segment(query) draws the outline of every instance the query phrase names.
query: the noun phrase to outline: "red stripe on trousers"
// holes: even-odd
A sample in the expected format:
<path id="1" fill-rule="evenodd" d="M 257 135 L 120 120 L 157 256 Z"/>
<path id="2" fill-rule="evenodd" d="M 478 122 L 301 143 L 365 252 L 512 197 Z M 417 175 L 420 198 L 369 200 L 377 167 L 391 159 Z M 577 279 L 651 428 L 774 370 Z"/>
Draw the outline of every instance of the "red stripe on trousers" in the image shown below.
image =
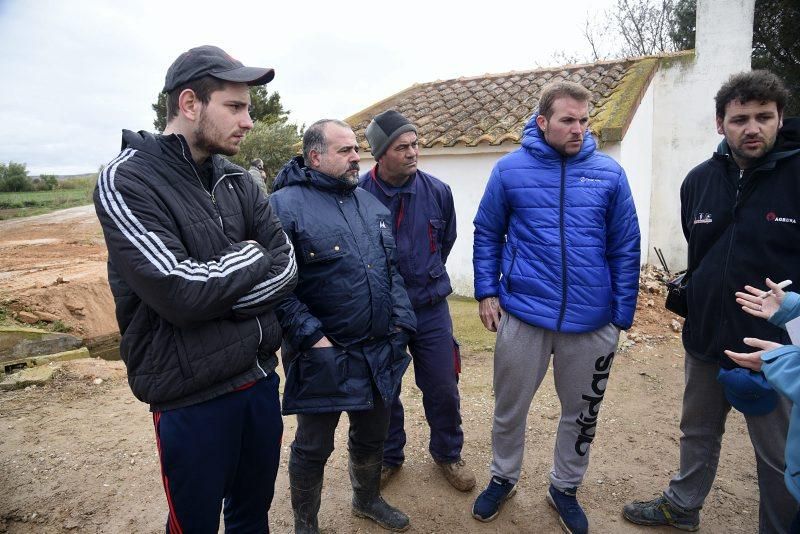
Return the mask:
<path id="1" fill-rule="evenodd" d="M 168 478 L 164 471 L 163 458 L 159 430 L 159 425 L 161 414 L 158 412 L 153 412 L 153 418 L 156 436 L 157 446 L 160 461 L 162 478 L 169 510 L 168 518 L 169 534 L 182 534 L 183 532 L 178 520 L 173 504 L 169 486 Z"/>

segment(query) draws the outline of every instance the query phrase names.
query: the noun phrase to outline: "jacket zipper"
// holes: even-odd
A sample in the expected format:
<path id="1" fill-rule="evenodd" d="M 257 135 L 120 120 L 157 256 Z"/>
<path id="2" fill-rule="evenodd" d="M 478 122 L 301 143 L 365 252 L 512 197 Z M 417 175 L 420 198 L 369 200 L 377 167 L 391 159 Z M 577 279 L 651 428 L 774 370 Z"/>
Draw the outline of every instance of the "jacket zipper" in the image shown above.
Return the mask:
<path id="1" fill-rule="evenodd" d="M 187 157 L 184 149 L 183 140 L 179 138 L 181 142 L 182 155 L 192 169 L 196 178 L 202 189 L 209 197 L 218 216 L 218 220 L 222 229 L 224 235 L 224 225 L 213 192 L 216 186 L 228 174 L 221 176 L 212 187 L 211 193 L 208 191 L 199 176 L 194 164 Z"/>
<path id="2" fill-rule="evenodd" d="M 744 172 L 744 169 L 739 169 L 739 178 L 736 185 L 736 190 L 731 223 L 731 232 L 725 258 L 723 270 L 723 274 L 721 278 L 721 294 L 725 294 L 725 288 L 730 257 L 732 250 L 736 229 L 736 222 L 737 224 L 736 214 L 742 189 Z M 725 308 L 726 302 L 723 298 L 720 302 L 720 310 L 719 327 L 717 330 L 716 338 L 712 346 L 716 346 L 724 327 L 725 315 Z"/>
<path id="3" fill-rule="evenodd" d="M 222 175 L 214 184 L 210 193 L 207 189 L 206 189 L 198 174 L 194 164 L 187 157 L 184 149 L 183 140 L 179 137 L 183 159 L 189 164 L 192 169 L 195 176 L 201 188 L 209 197 L 217 213 L 220 226 L 223 231 L 223 235 L 227 236 L 224 230 L 224 224 L 216 202 L 214 191 L 216 187 L 225 177 L 229 176 L 229 174 Z M 259 332 L 259 341 L 258 345 L 260 348 L 263 338 L 263 331 L 258 317 L 255 317 Z M 258 350 L 257 350 L 255 359 L 257 368 L 258 368 L 266 378 L 267 374 L 261 366 L 258 360 Z M 241 173 L 234 173 L 230 176 L 237 175 L 241 175 Z M 233 244 L 232 243 L 228 237 L 229 244 Z"/>
<path id="4" fill-rule="evenodd" d="M 561 251 L 562 275 L 562 301 L 556 328 L 560 332 L 566 309 L 567 289 L 567 282 L 566 247 L 564 233 L 564 215 L 565 193 L 565 181 L 566 159 L 562 157 L 561 164 L 560 202 L 559 219 L 559 227 Z"/>

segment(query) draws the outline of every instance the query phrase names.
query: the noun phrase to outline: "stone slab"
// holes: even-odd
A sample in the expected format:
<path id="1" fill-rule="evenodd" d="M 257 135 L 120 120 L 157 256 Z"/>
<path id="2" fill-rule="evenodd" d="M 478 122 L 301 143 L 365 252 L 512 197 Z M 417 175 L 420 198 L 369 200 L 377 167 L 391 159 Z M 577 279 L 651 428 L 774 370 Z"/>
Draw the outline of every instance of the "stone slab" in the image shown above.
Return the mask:
<path id="1" fill-rule="evenodd" d="M 0 364 L 0 376 L 11 376 L 17 371 L 44 365 L 51 362 L 77 359 L 82 358 L 90 358 L 89 350 L 85 347 L 73 350 L 44 355 L 34 356 L 12 360 L 5 361 Z"/>
<path id="2" fill-rule="evenodd" d="M 76 349 L 82 346 L 83 342 L 81 338 L 66 333 L 50 332 L 34 328 L 16 327 L 0 327 L 0 364 L 5 365 L 7 361 L 62 352 Z"/>

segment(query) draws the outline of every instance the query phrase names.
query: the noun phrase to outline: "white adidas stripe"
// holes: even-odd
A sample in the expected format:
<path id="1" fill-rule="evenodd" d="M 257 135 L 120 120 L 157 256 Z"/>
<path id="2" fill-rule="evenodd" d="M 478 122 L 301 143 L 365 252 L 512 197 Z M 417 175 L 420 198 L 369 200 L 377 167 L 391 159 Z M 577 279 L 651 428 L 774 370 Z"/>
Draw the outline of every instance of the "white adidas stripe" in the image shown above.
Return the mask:
<path id="1" fill-rule="evenodd" d="M 289 261 L 283 272 L 271 279 L 258 284 L 252 288 L 252 290 L 238 300 L 236 305 L 233 306 L 233 310 L 257 304 L 267 299 L 276 293 L 286 285 L 296 273 L 297 269 L 293 245 L 288 237 L 284 232 L 285 239 L 290 248 L 288 253 Z"/>
<path id="2" fill-rule="evenodd" d="M 104 169 L 98 182 L 99 194 L 103 207 L 112 219 L 122 234 L 165 276 L 175 275 L 190 281 L 205 281 L 211 278 L 220 278 L 249 265 L 263 257 L 263 253 L 251 243 L 240 250 L 223 256 L 220 260 L 203 263 L 190 259 L 179 262 L 159 237 L 152 232 L 148 232 L 141 223 L 130 210 L 121 195 L 114 186 L 114 180 L 117 168 L 137 152 L 133 149 L 126 149 Z"/>

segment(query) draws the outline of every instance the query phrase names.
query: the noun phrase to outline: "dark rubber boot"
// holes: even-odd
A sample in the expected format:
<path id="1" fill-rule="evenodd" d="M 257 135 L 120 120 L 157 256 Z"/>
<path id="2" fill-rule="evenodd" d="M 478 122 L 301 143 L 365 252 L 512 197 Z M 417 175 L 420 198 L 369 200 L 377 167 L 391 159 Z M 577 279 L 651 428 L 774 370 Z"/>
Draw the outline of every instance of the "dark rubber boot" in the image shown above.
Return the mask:
<path id="1" fill-rule="evenodd" d="M 407 515 L 385 502 L 381 496 L 379 487 L 380 483 L 382 460 L 382 453 L 372 457 L 355 457 L 351 452 L 350 456 L 349 471 L 353 490 L 352 511 L 354 515 L 371 519 L 383 528 L 395 532 L 402 532 L 408 529 L 410 525 L 410 521 Z"/>
<path id="2" fill-rule="evenodd" d="M 308 470 L 290 468 L 289 473 L 291 501 L 294 516 L 295 534 L 319 534 L 318 522 L 317 517 L 320 506 L 323 477 L 324 471 L 315 472 Z"/>

